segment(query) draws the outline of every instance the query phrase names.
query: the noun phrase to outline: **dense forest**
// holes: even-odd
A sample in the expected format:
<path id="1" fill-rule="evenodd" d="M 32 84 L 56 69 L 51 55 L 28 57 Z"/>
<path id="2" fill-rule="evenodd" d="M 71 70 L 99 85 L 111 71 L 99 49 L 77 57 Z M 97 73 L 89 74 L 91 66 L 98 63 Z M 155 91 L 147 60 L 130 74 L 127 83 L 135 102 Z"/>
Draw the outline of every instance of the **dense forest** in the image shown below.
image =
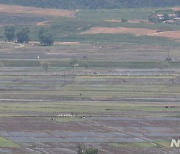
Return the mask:
<path id="1" fill-rule="evenodd" d="M 180 5 L 180 0 L 0 0 L 0 3 L 3 4 L 14 4 L 28 6 L 33 6 L 47 8 L 54 8 L 73 9 L 92 9 L 103 8 L 107 8 L 111 9 L 112 8 L 133 8 L 152 7 L 160 7 L 171 6 Z"/>

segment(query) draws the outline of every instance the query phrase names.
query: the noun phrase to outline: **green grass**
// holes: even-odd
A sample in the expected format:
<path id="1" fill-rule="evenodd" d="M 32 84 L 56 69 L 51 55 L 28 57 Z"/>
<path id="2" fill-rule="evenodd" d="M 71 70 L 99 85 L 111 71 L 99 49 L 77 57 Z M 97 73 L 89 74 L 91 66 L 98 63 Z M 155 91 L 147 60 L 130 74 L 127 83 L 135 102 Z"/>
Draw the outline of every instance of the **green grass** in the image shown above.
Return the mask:
<path id="1" fill-rule="evenodd" d="M 81 10 L 77 12 L 75 18 L 68 18 L 64 17 L 49 19 L 50 25 L 46 25 L 45 28 L 50 30 L 57 41 L 78 41 L 83 43 L 98 44 L 113 44 L 111 43 L 117 44 L 121 43 L 122 44 L 153 45 L 174 46 L 179 46 L 179 42 L 170 39 L 158 37 L 144 36 L 137 37 L 133 35 L 125 34 L 117 34 L 119 35 L 111 34 L 107 34 L 85 35 L 80 35 L 79 33 L 88 29 L 95 26 L 110 27 L 127 27 L 140 28 L 159 29 L 164 31 L 173 30 L 179 30 L 180 27 L 176 25 L 166 24 L 157 24 L 135 23 L 109 23 L 104 20 L 120 20 L 123 18 L 130 20 L 138 19 L 140 20 L 144 20 L 155 10 L 159 10 L 158 8 L 154 9 L 150 8 L 143 8 L 141 9 L 108 9 L 86 10 Z M 41 27 L 33 25 L 29 25 L 31 31 L 30 35 L 32 40 L 38 40 L 38 32 Z M 0 26 L 0 37 L 4 39 L 4 28 Z M 165 8 L 167 9 L 161 11 L 164 12 L 172 13 L 171 9 Z M 16 26 L 17 31 L 19 31 L 24 27 L 28 26 Z M 12 19 L 6 18 L 7 22 Z"/>
<path id="2" fill-rule="evenodd" d="M 174 24 L 175 25 L 171 24 L 157 23 L 155 24 L 151 23 L 153 24 L 149 23 L 151 24 L 147 23 L 142 23 L 144 22 L 139 23 L 123 22 L 125 23 L 117 22 L 118 23 L 112 22 L 106 22 L 103 24 L 101 24 L 97 26 L 110 27 L 120 27 L 135 28 L 144 28 L 157 30 L 166 31 L 171 31 L 178 30 L 180 29 L 178 25 Z"/>
<path id="3" fill-rule="evenodd" d="M 136 19 L 143 20 L 147 19 L 148 15 L 152 14 L 152 13 L 154 9 L 150 9 L 146 8 L 147 9 L 119 9 L 107 10 L 103 9 L 95 10 L 80 10 L 80 11 L 76 13 L 76 18 L 62 18 L 56 19 L 52 22 L 52 26 L 49 27 L 51 31 L 55 34 L 57 40 L 64 41 L 77 41 L 85 43 L 101 44 L 120 43 L 136 44 L 163 45 L 170 45 L 175 46 L 173 45 L 178 45 L 179 43 L 169 39 L 164 38 L 156 37 L 145 36 L 137 37 L 133 35 L 125 34 L 117 34 L 119 35 L 111 34 L 107 34 L 85 35 L 79 35 L 79 33 L 86 30 L 96 26 L 105 27 L 125 27 L 140 28 L 159 29 L 164 31 L 171 30 L 180 30 L 179 26 L 175 25 L 167 24 L 156 24 L 134 23 L 111 23 L 104 21 L 107 20 L 120 20 L 123 18 L 130 20 Z M 60 31 L 61 33 L 58 32 Z"/>
<path id="4" fill-rule="evenodd" d="M 170 148 L 170 145 L 171 141 L 169 140 L 162 140 L 158 139 L 160 140 L 156 140 L 153 142 L 157 144 L 157 148 L 158 147 Z"/>
<path id="5" fill-rule="evenodd" d="M 0 148 L 16 148 L 20 147 L 20 146 L 11 141 L 4 138 L 0 137 Z"/>
<path id="6" fill-rule="evenodd" d="M 11 49 L 17 46 L 18 45 L 14 44 L 2 42 L 1 44 L 0 42 L 0 49 Z"/>
<path id="7" fill-rule="evenodd" d="M 126 143 L 109 143 L 108 146 L 111 146 L 117 148 L 170 148 L 170 141 L 162 140 L 156 140 L 152 142 L 155 144 L 153 144 L 149 142 L 142 142 Z"/>
<path id="8" fill-rule="evenodd" d="M 36 67 L 41 66 L 40 62 L 37 60 L 1 60 L 1 61 L 4 65 L 6 67 Z"/>
<path id="9" fill-rule="evenodd" d="M 119 35 L 111 34 L 107 34 L 85 35 L 79 35 L 79 33 L 86 30 L 96 26 L 109 27 L 126 27 L 141 28 L 158 29 L 166 31 L 169 30 L 180 30 L 179 26 L 175 25 L 165 24 L 156 24 L 134 23 L 109 23 L 104 20 L 120 20 L 123 18 L 125 18 L 129 20 L 138 19 L 143 20 L 147 19 L 148 15 L 152 13 L 154 9 L 150 9 L 146 8 L 144 9 L 119 9 L 107 10 L 103 9 L 91 10 L 80 10 L 80 11 L 76 13 L 76 18 L 58 18 L 53 20 L 52 22 L 52 26 L 48 27 L 53 33 L 57 40 L 64 41 L 78 41 L 83 43 L 104 44 L 120 43 L 127 44 L 125 43 L 131 44 L 160 45 L 164 45 L 179 46 L 179 43 L 169 39 L 157 37 L 144 36 L 138 37 L 128 34 L 117 34 Z"/>
<path id="10" fill-rule="evenodd" d="M 111 146 L 117 148 L 155 148 L 156 146 L 148 142 L 137 142 L 133 143 L 109 143 L 108 146 Z"/>
<path id="11" fill-rule="evenodd" d="M 141 19 L 142 20 L 147 19 L 147 16 L 153 12 L 153 10 L 157 10 L 156 9 L 148 8 L 140 8 L 136 9 L 104 9 L 88 10 L 81 10 L 75 14 L 79 18 L 86 19 L 88 16 L 88 19 L 93 20 L 98 20 L 98 21 L 114 19 L 121 20 L 123 18 L 125 18 L 129 20 L 137 19 Z"/>
<path id="12" fill-rule="evenodd" d="M 178 115 L 169 116 L 171 117 L 180 118 L 180 114 L 176 114 Z"/>
<path id="13" fill-rule="evenodd" d="M 20 115 L 20 112 L 28 111 L 33 112 L 54 112 L 60 113 L 65 112 L 72 113 L 70 112 L 79 113 L 93 113 L 110 112 L 129 111 L 136 111 L 153 112 L 166 111 L 164 112 L 173 111 L 179 111 L 180 109 L 178 108 L 165 108 L 165 106 L 161 105 L 153 105 L 147 104 L 141 105 L 143 104 L 124 103 L 111 103 L 107 102 L 97 103 L 99 102 L 83 103 L 78 102 L 70 103 L 48 103 L 44 102 L 43 104 L 33 103 L 25 104 L 21 103 L 5 104 L 1 104 L 0 107 L 0 111 L 2 112 L 7 111 L 11 112 L 11 111 L 15 112 L 15 111 L 19 113 Z M 70 118 L 68 119 L 64 119 L 66 121 L 70 120 L 68 121 L 80 120 L 78 119 Z M 58 119 L 58 120 L 62 120 L 63 119 Z"/>
<path id="14" fill-rule="evenodd" d="M 88 68 L 120 68 L 139 69 L 146 69 L 161 68 L 165 69 L 166 68 L 180 68 L 180 62 L 176 61 L 178 62 L 148 62 L 144 61 L 138 62 L 140 61 L 135 62 L 127 61 L 121 62 L 123 61 L 108 61 L 108 62 L 105 60 L 89 60 L 86 62 L 83 60 L 77 60 L 77 62 L 79 65 L 79 67 L 75 69 L 83 69 L 83 71 L 86 67 L 87 64 Z M 62 67 L 71 68 L 72 70 L 71 61 L 73 59 L 59 59 L 61 60 L 54 59 L 50 59 L 46 60 L 46 59 L 40 61 L 38 60 L 33 59 L 27 60 L 13 60 L 7 59 L 9 60 L 1 60 L 1 63 L 3 63 L 3 66 L 8 67 L 41 67 L 41 63 L 46 62 L 50 63 L 49 64 L 49 70 L 55 68 Z"/>
<path id="15" fill-rule="evenodd" d="M 84 35 L 73 35 L 65 37 L 64 38 L 59 41 L 61 41 L 65 40 L 66 41 L 77 41 L 85 43 L 102 44 L 122 44 L 139 45 L 149 45 L 160 46 L 158 45 L 165 46 L 179 46 L 179 42 L 174 41 L 170 39 L 161 37 L 145 36 L 137 36 L 139 37 L 129 34 L 88 34 Z"/>
<path id="16" fill-rule="evenodd" d="M 75 86 L 75 85 L 62 88 L 60 83 L 59 85 L 56 84 L 52 86 L 50 85 L 52 84 L 44 84 L 44 86 L 46 86 L 57 89 L 58 90 L 47 90 L 45 89 L 41 91 L 42 90 L 37 90 L 33 89 L 34 88 L 36 88 L 37 84 L 35 84 L 31 85 L 32 89 L 27 89 L 23 89 L 20 87 L 16 87 L 18 86 L 22 86 L 25 88 L 29 84 L 20 84 L 18 83 L 11 86 L 11 84 L 3 85 L 1 86 L 7 86 L 7 91 L 9 87 L 11 90 L 8 94 L 11 95 L 9 98 L 15 98 L 14 96 L 22 98 L 28 98 L 26 99 L 33 97 L 35 98 L 40 96 L 43 98 L 57 98 L 65 100 L 73 100 L 71 99 L 85 100 L 98 99 L 103 100 L 117 98 L 146 98 L 156 98 L 168 96 L 174 97 L 179 95 L 179 87 L 171 87 L 169 90 L 168 87 L 170 85 L 164 86 L 145 86 L 143 89 L 143 85 L 137 86 L 137 88 L 136 89 L 136 85 L 132 86 L 127 86 L 113 87 L 109 85 L 102 85 L 102 88 L 99 88 L 96 86 L 89 88 L 84 88 L 87 87 L 85 86 L 90 87 L 89 85 L 84 85 L 84 87 L 79 86 Z M 6 93 L 7 92 L 2 90 L 1 94 L 4 95 L 6 94 Z M 12 89 L 14 86 L 15 90 Z M 17 91 L 16 90 L 16 89 L 21 89 Z M 23 96 L 20 95 L 23 94 Z M 79 95 L 82 94 L 82 96 Z M 43 84 L 42 87 L 43 89 Z"/>
<path id="17" fill-rule="evenodd" d="M 142 79 L 171 79 L 175 78 L 175 75 L 145 75 L 141 74 L 143 75 L 88 75 L 78 76 L 77 75 L 76 80 L 87 80 L 85 79 L 90 80 L 94 80 L 109 79 L 115 79 L 113 78 L 118 79 L 139 79 L 137 78 Z"/>
<path id="18" fill-rule="evenodd" d="M 118 114 L 120 116 L 125 113 L 135 113 L 140 117 L 148 115 L 161 117 L 174 114 L 180 112 L 180 107 L 178 104 L 178 100 L 180 93 L 180 87 L 176 70 L 165 70 L 167 69 L 180 69 L 179 52 L 180 43 L 166 38 L 145 36 L 136 36 L 128 34 L 112 34 L 80 35 L 79 33 L 95 26 L 116 27 L 134 27 L 155 29 L 168 30 L 180 29 L 178 25 L 136 23 L 138 24 L 124 23 L 109 23 L 104 20 L 121 20 L 121 18 L 125 18 L 129 20 L 136 19 L 144 20 L 154 9 L 124 9 L 120 10 L 81 10 L 76 13 L 76 18 L 55 18 L 50 21 L 51 25 L 44 26 L 48 29 L 51 30 L 57 41 L 79 41 L 84 45 L 68 46 L 54 45 L 53 47 L 35 46 L 27 45 L 23 48 L 15 48 L 15 45 L 2 43 L 0 48 L 2 56 L 0 62 L 0 96 L 1 100 L 0 107 L 0 117 L 27 116 L 42 115 L 58 115 L 62 113 L 77 113 L 78 117 L 43 117 L 49 120 L 53 120 L 58 123 L 79 122 L 84 121 L 78 115 L 86 116 L 91 115 L 105 116 Z M 122 148 L 145 148 L 168 147 L 170 143 L 162 140 L 154 141 L 157 145 L 145 142 L 141 143 L 112 143 L 111 146 Z M 7 139 L 1 137 L 0 140 L 0 147 L 20 147 Z M 33 25 L 29 27 L 31 28 L 31 40 L 37 40 L 37 35 L 40 28 Z M 168 62 L 164 62 L 168 49 L 173 60 L 177 59 L 176 61 Z M 79 66 L 73 70 L 70 63 L 73 59 L 77 59 Z M 50 65 L 47 73 L 42 68 L 40 63 L 46 62 Z M 129 69 L 153 69 L 156 68 L 156 71 L 152 70 L 146 72 L 132 71 Z M 120 75 L 122 70 L 128 68 L 126 74 L 130 71 L 130 74 L 141 74 L 143 75 Z M 163 75 L 144 75 L 151 72 Z M 88 55 L 88 61 L 83 60 L 84 55 Z M 0 27 L 0 35 L 3 35 L 3 27 Z M 25 26 L 17 26 L 17 31 Z M 36 58 L 40 54 L 40 61 Z M 175 104 L 175 107 L 166 107 Z M 84 68 L 86 63 L 89 68 Z M 174 98 L 173 102 L 168 101 Z M 65 73 L 65 76 L 61 76 L 61 74 Z M 78 75 L 82 73 L 88 75 Z M 164 10 L 170 12 L 172 10 Z M 101 44 L 103 48 L 99 48 Z M 119 75 L 111 75 L 114 73 Z"/>

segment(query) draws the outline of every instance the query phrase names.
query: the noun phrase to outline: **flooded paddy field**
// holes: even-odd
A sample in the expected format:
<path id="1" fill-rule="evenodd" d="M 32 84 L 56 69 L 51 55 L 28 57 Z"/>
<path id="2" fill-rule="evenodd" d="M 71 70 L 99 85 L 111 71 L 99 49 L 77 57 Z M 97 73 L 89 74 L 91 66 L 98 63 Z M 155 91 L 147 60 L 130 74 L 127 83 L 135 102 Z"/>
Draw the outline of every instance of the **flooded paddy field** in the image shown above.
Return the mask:
<path id="1" fill-rule="evenodd" d="M 91 147 L 98 148 L 100 154 L 127 154 L 131 153 L 146 154 L 177 154 L 179 149 L 174 148 L 170 148 L 171 140 L 180 138 L 180 104 L 180 64 L 179 47 L 172 48 L 157 46 L 115 45 L 102 45 L 104 46 L 82 44 L 74 45 L 56 45 L 52 47 L 43 47 L 31 43 L 20 48 L 16 48 L 16 44 L 0 49 L 0 153 L 29 153 L 33 154 L 37 153 L 47 153 L 76 154 L 78 145 L 85 147 Z M 169 50 L 173 61 L 167 62 L 165 59 Z M 43 64 L 47 64 L 47 69 L 43 68 Z"/>

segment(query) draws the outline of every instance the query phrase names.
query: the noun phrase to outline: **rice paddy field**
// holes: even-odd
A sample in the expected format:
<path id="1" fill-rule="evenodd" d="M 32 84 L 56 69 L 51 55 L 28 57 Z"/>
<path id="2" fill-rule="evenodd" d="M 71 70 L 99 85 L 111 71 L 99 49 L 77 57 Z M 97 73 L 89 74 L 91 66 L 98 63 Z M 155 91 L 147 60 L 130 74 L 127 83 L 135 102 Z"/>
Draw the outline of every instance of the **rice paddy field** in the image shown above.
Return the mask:
<path id="1" fill-rule="evenodd" d="M 124 16 L 130 20 L 135 20 L 136 17 L 143 21 L 152 10 L 151 9 L 133 10 L 129 10 L 129 14 L 123 10 L 96 10 L 97 18 L 95 19 L 96 14 L 92 11 L 81 10 L 76 12 L 73 17 L 55 17 L 50 23 L 55 32 L 62 29 L 62 35 L 56 35 L 57 39 L 54 46 L 48 47 L 40 46 L 34 33 L 40 27 L 33 25 L 34 31 L 32 31 L 32 41 L 27 44 L 8 43 L 2 40 L 0 43 L 0 153 L 25 154 L 38 154 L 43 153 L 58 154 L 76 154 L 78 145 L 87 148 L 97 148 L 100 154 L 130 154 L 134 153 L 143 154 L 179 154 L 179 148 L 170 148 L 171 140 L 180 138 L 180 59 L 180 48 L 178 39 L 155 36 L 136 36 L 132 34 L 82 34 L 82 32 L 98 26 L 119 27 L 119 26 L 130 27 L 132 23 L 109 23 L 103 20 L 119 20 Z M 138 28 L 148 28 L 155 29 L 160 27 L 164 30 L 174 29 L 178 31 L 180 28 L 176 25 L 153 25 L 149 23 L 133 23 Z M 76 29 L 82 25 L 70 24 L 74 22 L 85 25 L 81 30 Z M 38 23 L 48 19 L 42 18 Z M 166 61 L 170 56 L 171 60 Z M 46 64 L 47 68 L 42 65 Z M 58 26 L 62 24 L 62 28 Z"/>

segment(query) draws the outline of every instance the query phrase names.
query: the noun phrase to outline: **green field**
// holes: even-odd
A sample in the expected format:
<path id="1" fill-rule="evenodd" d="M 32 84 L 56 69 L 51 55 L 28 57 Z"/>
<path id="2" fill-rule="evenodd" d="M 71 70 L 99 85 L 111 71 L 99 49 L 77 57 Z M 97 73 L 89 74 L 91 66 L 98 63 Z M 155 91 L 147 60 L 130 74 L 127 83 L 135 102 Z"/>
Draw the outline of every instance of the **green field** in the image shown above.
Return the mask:
<path id="1" fill-rule="evenodd" d="M 75 42 L 77 41 L 82 43 L 99 44 L 115 44 L 119 43 L 124 44 L 150 45 L 157 45 L 170 46 L 179 46 L 179 42 L 166 38 L 161 37 L 143 36 L 136 36 L 128 34 L 102 34 L 90 35 L 92 34 L 85 35 L 81 35 L 80 33 L 93 27 L 118 27 L 139 28 L 143 28 L 154 29 L 163 31 L 167 31 L 180 30 L 179 25 L 166 24 L 162 23 L 154 24 L 144 23 L 142 22 L 138 23 L 124 22 L 126 23 L 118 22 L 107 22 L 107 20 L 120 20 L 124 18 L 128 20 L 147 20 L 148 15 L 152 14 L 153 11 L 158 11 L 163 13 L 173 13 L 172 9 L 167 8 L 167 9 L 157 8 L 155 9 L 144 8 L 140 9 L 116 9 L 108 10 L 104 9 L 88 10 L 82 10 L 76 11 L 74 18 L 65 17 L 55 18 L 50 19 L 48 18 L 43 20 L 48 21 L 48 25 L 44 25 L 54 36 L 57 41 L 70 42 Z M 16 26 L 17 31 L 25 27 L 29 27 L 31 31 L 31 40 L 38 40 L 37 34 L 41 26 L 34 26 L 35 20 L 28 26 L 29 23 L 27 21 L 27 26 L 21 25 Z M 3 34 L 4 28 L 0 26 L 0 35 L 2 39 L 4 38 Z M 5 23 L 8 24 L 8 20 L 12 21 L 10 17 L 7 17 Z M 41 21 L 44 19 L 38 19 Z M 0 19 L 3 18 L 5 17 L 0 17 Z M 26 21 L 25 22 L 26 25 Z"/>
<path id="2" fill-rule="evenodd" d="M 75 17 L 54 17 L 34 18 L 28 21 L 24 20 L 24 24 L 19 24 L 22 18 L 16 15 L 14 25 L 19 32 L 23 27 L 29 27 L 31 31 L 30 35 L 31 41 L 27 44 L 10 43 L 4 41 L 4 26 L 10 24 L 11 20 L 10 15 L 0 16 L 0 21 L 2 18 L 3 24 L 0 28 L 1 43 L 0 44 L 0 137 L 0 154 L 9 149 L 8 152 L 21 154 L 28 153 L 76 153 L 78 144 L 88 148 L 97 147 L 101 154 L 129 154 L 135 151 L 139 154 L 169 153 L 172 152 L 177 153 L 176 148 L 172 149 L 169 147 L 171 138 L 178 137 L 180 125 L 179 126 L 180 96 L 180 47 L 179 40 L 165 37 L 161 37 L 127 34 L 82 34 L 80 33 L 95 27 L 115 27 L 144 28 L 166 31 L 180 30 L 180 26 L 162 23 L 153 24 L 146 21 L 149 14 L 155 11 L 162 13 L 173 13 L 171 8 L 143 8 L 139 9 L 101 9 L 75 10 Z M 38 30 L 43 26 L 36 26 L 39 21 L 48 21 L 43 27 L 51 31 L 56 40 L 54 46 L 41 46 L 37 41 Z M 123 18 L 127 19 L 129 22 L 119 22 Z M 43 66 L 44 63 L 48 66 L 47 71 Z M 116 20 L 117 22 L 109 22 L 106 20 Z M 133 24 L 132 20 L 138 22 Z"/>
<path id="3" fill-rule="evenodd" d="M 16 144 L 15 143 L 4 138 L 0 137 L 0 148 L 17 148 L 20 146 Z"/>

